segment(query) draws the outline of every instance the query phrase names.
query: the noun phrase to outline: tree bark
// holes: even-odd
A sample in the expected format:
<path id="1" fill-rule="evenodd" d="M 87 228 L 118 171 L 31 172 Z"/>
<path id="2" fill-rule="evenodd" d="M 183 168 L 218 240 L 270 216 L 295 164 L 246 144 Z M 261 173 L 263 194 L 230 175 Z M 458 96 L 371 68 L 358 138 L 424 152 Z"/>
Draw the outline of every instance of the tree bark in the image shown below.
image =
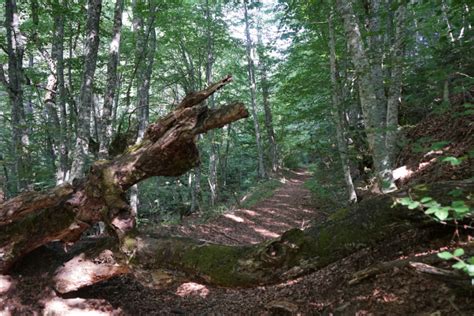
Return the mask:
<path id="1" fill-rule="evenodd" d="M 210 192 L 210 205 L 214 206 L 218 198 L 218 182 L 217 178 L 218 160 L 218 153 L 214 131 L 210 131 L 208 135 L 209 135 L 210 146 L 209 163 L 209 176 L 208 180 Z M 206 81 L 207 85 L 211 84 L 213 80 L 213 66 L 214 62 L 213 45 L 213 35 L 211 25 L 212 20 L 209 3 L 209 0 L 206 0 L 205 16 L 207 25 L 207 51 L 206 74 Z M 215 107 L 214 99 L 212 95 L 208 101 L 211 109 Z"/>
<path id="2" fill-rule="evenodd" d="M 332 90 L 333 115 L 336 126 L 336 139 L 346 186 L 347 195 L 349 203 L 357 203 L 357 196 L 352 179 L 350 167 L 350 162 L 348 156 L 348 150 L 347 141 L 344 135 L 344 129 L 341 105 L 341 91 L 338 78 L 338 73 L 336 55 L 336 48 L 335 33 L 333 21 L 334 12 L 332 7 L 331 10 L 328 21 L 329 33 L 330 66 Z"/>
<path id="3" fill-rule="evenodd" d="M 260 61 L 261 83 L 262 95 L 265 118 L 264 122 L 268 140 L 269 148 L 269 153 L 272 173 L 278 171 L 278 155 L 276 139 L 273 124 L 273 119 L 271 107 L 270 102 L 270 84 L 268 80 L 268 59 L 265 53 L 265 48 L 262 39 L 262 31 L 261 27 L 260 20 L 257 31 L 258 37 L 258 46 L 259 48 L 258 53 Z"/>
<path id="4" fill-rule="evenodd" d="M 199 155 L 195 142 L 196 136 L 229 123 L 248 116 L 247 111 L 241 103 L 233 103 L 217 109 L 209 109 L 202 104 L 208 97 L 231 81 L 230 76 L 201 91 L 188 94 L 174 111 L 148 126 L 142 142 L 133 146 L 125 153 L 111 161 L 99 160 L 91 168 L 86 178 L 78 179 L 71 184 L 65 184 L 44 193 L 32 192 L 21 195 L 0 205 L 0 273 L 5 272 L 17 260 L 30 251 L 53 240 L 61 240 L 65 242 L 72 242 L 78 239 L 84 230 L 99 221 L 105 222 L 122 241 L 122 246 L 128 246 L 124 239 L 125 234 L 134 232 L 135 218 L 126 199 L 126 191 L 135 184 L 152 176 L 178 176 L 199 164 Z"/>
<path id="5" fill-rule="evenodd" d="M 156 34 L 154 24 L 156 12 L 156 5 L 153 1 L 149 1 L 149 15 L 146 23 L 146 27 L 138 7 L 135 10 L 136 30 L 138 38 L 136 45 L 136 57 L 140 62 L 137 69 L 137 106 L 136 104 L 138 127 L 136 142 L 137 144 L 142 141 L 149 121 L 149 101 L 151 78 L 156 48 Z M 138 195 L 139 191 L 138 185 L 133 185 L 131 192 L 131 207 L 136 216 L 138 211 L 139 201 Z"/>
<path id="6" fill-rule="evenodd" d="M 351 54 L 351 59 L 356 71 L 358 77 L 359 95 L 369 147 L 371 151 L 373 159 L 374 167 L 378 180 L 381 189 L 388 192 L 394 189 L 392 171 L 387 160 L 385 144 L 385 127 L 386 103 L 381 103 L 380 89 L 382 77 L 378 76 L 379 72 L 373 69 L 361 33 L 358 20 L 354 12 L 352 1 L 346 1 L 336 0 L 338 9 L 343 18 L 345 31 L 347 40 Z"/>
<path id="7" fill-rule="evenodd" d="M 93 97 L 93 86 L 99 43 L 99 26 L 102 4 L 102 0 L 88 0 L 88 4 L 86 28 L 86 36 L 84 52 L 84 68 L 80 92 L 77 109 L 78 114 L 77 135 L 73 155 L 74 159 L 72 164 L 70 176 L 70 181 L 76 179 L 83 178 L 89 152 L 90 125 Z"/>
<path id="8" fill-rule="evenodd" d="M 8 61 L 8 81 L 4 77 L 3 81 L 9 96 L 11 107 L 13 138 L 13 155 L 14 159 L 13 170 L 13 174 L 15 181 L 15 192 L 19 192 L 27 187 L 31 163 L 28 150 L 29 142 L 29 136 L 23 97 L 23 90 L 22 86 L 24 77 L 23 68 L 23 59 L 26 43 L 26 39 L 20 31 L 20 18 L 17 7 L 16 0 L 7 0 L 5 3 L 5 23 L 7 43 Z"/>
<path id="9" fill-rule="evenodd" d="M 397 154 L 398 117 L 398 110 L 401 102 L 402 94 L 402 81 L 403 77 L 404 61 L 406 34 L 405 33 L 406 6 L 400 0 L 398 4 L 399 5 L 395 13 L 395 33 L 392 47 L 391 48 L 391 61 L 390 82 L 388 90 L 387 107 L 385 144 L 387 155 L 388 164 L 391 168 L 395 168 L 395 161 Z"/>
<path id="10" fill-rule="evenodd" d="M 122 14 L 124 7 L 124 0 L 116 0 L 114 12 L 114 23 L 112 33 L 112 37 L 109 48 L 109 59 L 107 67 L 107 83 L 101 120 L 101 130 L 99 134 L 99 140 L 100 144 L 99 151 L 99 159 L 107 159 L 109 155 L 109 151 L 108 148 L 110 144 L 112 136 L 113 110 L 114 103 L 117 92 L 119 79 L 117 70 L 118 68 L 120 56 L 121 31 L 122 25 Z"/>
<path id="11" fill-rule="evenodd" d="M 250 33 L 250 27 L 248 11 L 247 4 L 247 0 L 245 0 L 243 4 L 244 6 L 245 29 L 246 39 L 246 51 L 248 66 L 249 87 L 250 91 L 251 101 L 251 111 L 253 119 L 254 125 L 256 142 L 258 159 L 258 174 L 260 178 L 266 178 L 266 171 L 264 166 L 263 149 L 261 139 L 261 135 L 256 106 L 256 91 L 255 68 L 254 61 L 252 57 L 252 41 Z"/>

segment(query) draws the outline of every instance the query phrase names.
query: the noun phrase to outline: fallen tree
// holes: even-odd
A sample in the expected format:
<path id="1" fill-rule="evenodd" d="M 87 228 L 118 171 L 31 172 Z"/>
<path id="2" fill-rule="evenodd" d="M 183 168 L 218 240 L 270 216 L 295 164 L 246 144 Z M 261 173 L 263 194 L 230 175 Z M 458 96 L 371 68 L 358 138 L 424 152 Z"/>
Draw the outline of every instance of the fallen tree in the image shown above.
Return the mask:
<path id="1" fill-rule="evenodd" d="M 199 156 L 195 141 L 196 135 L 248 116 L 247 111 L 241 103 L 233 103 L 213 111 L 202 105 L 203 101 L 232 80 L 228 77 L 206 89 L 188 96 L 169 114 L 149 126 L 144 140 L 113 160 L 101 160 L 93 164 L 86 178 L 45 192 L 26 193 L 0 205 L 0 273 L 6 273 L 15 262 L 31 251 L 54 240 L 72 243 L 78 239 L 85 230 L 98 221 L 104 221 L 114 237 L 102 239 L 77 252 L 75 256 L 55 271 L 54 279 L 56 289 L 63 294 L 119 274 L 132 273 L 145 284 L 156 285 L 163 281 L 164 270 L 178 270 L 185 273 L 186 277 L 222 286 L 244 287 L 278 282 L 315 270 L 340 259 L 356 250 L 414 228 L 439 225 L 419 210 L 410 210 L 394 202 L 401 197 L 408 195 L 417 198 L 431 196 L 442 202 L 454 188 L 461 190 L 466 196 L 472 192 L 473 181 L 439 183 L 406 190 L 365 200 L 355 206 L 334 212 L 327 222 L 319 223 L 304 231 L 296 229 L 289 230 L 279 238 L 256 245 L 242 246 L 219 245 L 200 240 L 178 237 L 140 234 L 135 228 L 135 219 L 126 198 L 126 192 L 132 185 L 152 176 L 176 176 L 182 174 L 199 163 Z"/>
<path id="2" fill-rule="evenodd" d="M 126 233 L 134 230 L 135 220 L 126 197 L 127 190 L 136 183 L 153 176 L 178 176 L 199 164 L 199 154 L 195 143 L 197 135 L 248 116 L 248 112 L 242 103 L 236 102 L 217 109 L 210 109 L 203 105 L 203 101 L 232 80 L 230 75 L 222 80 L 201 91 L 188 94 L 172 112 L 148 126 L 145 136 L 142 142 L 130 148 L 124 153 L 112 160 L 101 160 L 94 163 L 84 179 L 74 179 L 73 184 L 66 184 L 46 192 L 30 192 L 22 194 L 0 205 L 0 273 L 4 273 L 21 257 L 40 246 L 55 240 L 71 243 L 77 240 L 90 226 L 99 221 L 105 222 L 121 242 Z"/>
<path id="3" fill-rule="evenodd" d="M 427 216 L 419 209 L 411 210 L 397 203 L 398 199 L 408 195 L 420 199 L 426 196 L 436 196 L 438 201 L 447 203 L 449 197 L 448 193 L 455 189 L 463 191 L 466 196 L 473 192 L 474 183 L 470 181 L 463 182 L 447 182 L 418 187 L 365 200 L 354 206 L 337 211 L 325 222 L 319 223 L 304 231 L 293 229 L 286 232 L 279 238 L 255 245 L 241 246 L 222 245 L 188 238 L 156 235 L 129 235 L 124 240 L 121 252 L 111 246 L 111 241 L 105 240 L 87 251 L 82 251 L 72 260 L 56 271 L 55 279 L 56 289 L 61 293 L 69 292 L 117 274 L 132 272 L 144 284 L 159 288 L 165 280 L 167 270 L 184 272 L 189 279 L 216 285 L 230 287 L 245 287 L 275 283 L 294 278 L 323 267 L 348 255 L 359 249 L 392 239 L 398 234 L 414 229 L 433 229 L 452 234 L 452 227 L 444 227 Z M 120 256 L 124 253 L 129 253 L 126 257 Z M 82 263 L 85 268 L 79 272 Z"/>

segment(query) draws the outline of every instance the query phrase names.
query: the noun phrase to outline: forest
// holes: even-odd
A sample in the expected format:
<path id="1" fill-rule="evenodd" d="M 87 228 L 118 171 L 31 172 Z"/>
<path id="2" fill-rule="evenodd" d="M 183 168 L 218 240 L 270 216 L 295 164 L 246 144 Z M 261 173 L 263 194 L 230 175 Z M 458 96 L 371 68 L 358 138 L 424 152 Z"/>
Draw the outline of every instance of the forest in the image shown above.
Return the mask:
<path id="1" fill-rule="evenodd" d="M 465 0 L 3 0 L 0 11 L 0 315 L 470 315 L 474 313 L 474 60 L 473 2 Z"/>

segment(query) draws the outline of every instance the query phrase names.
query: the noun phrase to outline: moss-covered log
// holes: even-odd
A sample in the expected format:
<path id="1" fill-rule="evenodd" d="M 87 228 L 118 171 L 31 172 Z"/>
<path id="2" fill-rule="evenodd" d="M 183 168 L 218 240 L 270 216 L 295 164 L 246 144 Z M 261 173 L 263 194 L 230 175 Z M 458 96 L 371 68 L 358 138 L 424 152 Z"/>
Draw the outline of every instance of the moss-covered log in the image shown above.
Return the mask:
<path id="1" fill-rule="evenodd" d="M 246 287 L 283 281 L 325 266 L 342 258 L 363 247 L 382 242 L 413 228 L 434 227 L 439 224 L 426 215 L 419 209 L 411 210 L 395 202 L 400 198 L 409 195 L 416 199 L 428 196 L 436 198 L 439 202 L 447 204 L 450 199 L 449 192 L 455 189 L 463 191 L 465 200 L 473 191 L 474 183 L 470 181 L 440 183 L 428 186 L 419 186 L 410 190 L 367 199 L 352 207 L 335 212 L 326 222 L 320 223 L 304 231 L 297 229 L 289 230 L 279 238 L 256 245 L 242 246 L 231 246 L 215 244 L 186 238 L 135 235 L 126 237 L 122 245 L 124 252 L 129 254 L 125 264 L 132 270 L 139 274 L 139 279 L 145 283 L 160 286 L 160 279 L 153 277 L 163 269 L 178 270 L 186 273 L 190 278 L 221 286 L 234 287 Z M 77 287 L 70 283 L 69 288 L 76 289 Z M 116 259 L 121 262 L 125 259 Z"/>
<path id="2" fill-rule="evenodd" d="M 135 226 L 135 220 L 126 197 L 126 191 L 133 185 L 152 176 L 178 176 L 199 164 L 199 153 L 195 142 L 197 135 L 249 116 L 242 103 L 236 102 L 217 109 L 209 109 L 201 103 L 232 80 L 231 75 L 201 91 L 191 93 L 170 113 L 149 126 L 142 142 L 130 148 L 124 153 L 112 160 L 103 160 L 95 162 L 84 179 L 74 179 L 72 185 L 66 185 L 41 193 L 33 192 L 25 193 L 0 205 L 0 273 L 7 271 L 16 260 L 36 248 L 53 240 L 61 240 L 65 242 L 75 242 L 87 228 L 99 221 L 104 221 L 116 234 L 119 240 Z"/>

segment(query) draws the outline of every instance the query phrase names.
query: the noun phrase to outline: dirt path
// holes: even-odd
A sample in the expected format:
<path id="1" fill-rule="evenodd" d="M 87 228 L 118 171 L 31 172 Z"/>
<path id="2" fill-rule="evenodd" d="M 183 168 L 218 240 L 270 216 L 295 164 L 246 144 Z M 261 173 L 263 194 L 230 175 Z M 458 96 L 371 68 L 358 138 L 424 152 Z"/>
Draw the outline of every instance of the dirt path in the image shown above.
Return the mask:
<path id="1" fill-rule="evenodd" d="M 191 224 L 189 219 L 182 225 L 178 227 L 168 227 L 171 233 L 224 244 L 255 244 L 267 239 L 276 238 L 288 229 L 295 228 L 306 228 L 311 220 L 323 219 L 324 215 L 311 205 L 310 191 L 304 188 L 304 182 L 310 178 L 310 173 L 302 169 L 295 171 L 291 171 L 285 174 L 283 185 L 276 190 L 272 196 L 259 202 L 251 208 L 240 208 L 224 214 L 206 224 Z"/>

